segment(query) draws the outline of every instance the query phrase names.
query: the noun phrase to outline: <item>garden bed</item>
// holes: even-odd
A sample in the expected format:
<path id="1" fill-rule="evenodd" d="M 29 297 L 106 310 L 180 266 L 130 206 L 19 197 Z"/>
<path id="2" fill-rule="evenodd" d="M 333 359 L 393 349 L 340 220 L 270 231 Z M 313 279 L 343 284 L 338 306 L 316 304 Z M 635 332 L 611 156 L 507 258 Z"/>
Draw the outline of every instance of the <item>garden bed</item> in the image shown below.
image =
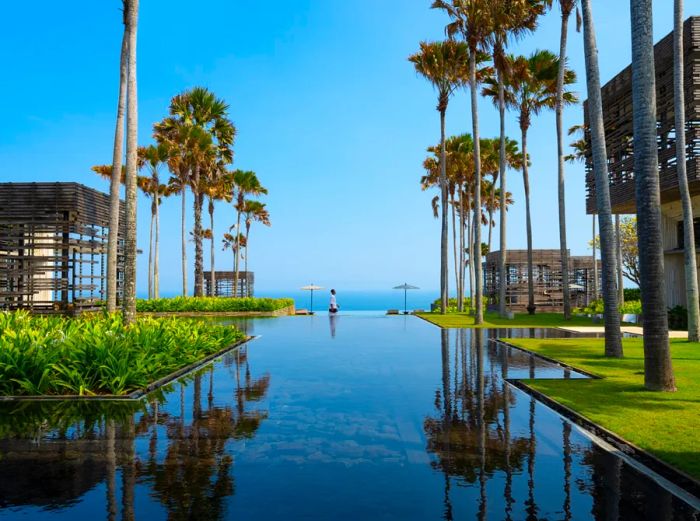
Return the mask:
<path id="1" fill-rule="evenodd" d="M 278 299 L 266 298 L 192 297 L 175 297 L 169 298 L 151 299 L 147 300 L 141 299 L 137 300 L 137 312 L 158 315 L 200 316 L 206 315 L 219 316 L 276 316 L 294 314 L 294 300 L 287 298 Z"/>
<path id="2" fill-rule="evenodd" d="M 86 399 L 135 399 L 197 368 L 248 340 L 242 332 L 233 327 L 186 319 L 141 317 L 131 326 L 125 326 L 119 314 L 84 315 L 78 318 L 32 316 L 24 312 L 2 312 L 0 316 L 0 400 L 81 398 Z"/>

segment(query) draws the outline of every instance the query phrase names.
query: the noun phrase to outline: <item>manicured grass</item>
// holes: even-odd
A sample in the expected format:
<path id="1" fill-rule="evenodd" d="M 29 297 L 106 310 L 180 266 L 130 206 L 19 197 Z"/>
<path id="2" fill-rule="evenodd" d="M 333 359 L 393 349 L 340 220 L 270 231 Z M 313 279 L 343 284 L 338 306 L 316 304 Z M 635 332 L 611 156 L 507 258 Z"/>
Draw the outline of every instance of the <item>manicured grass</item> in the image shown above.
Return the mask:
<path id="1" fill-rule="evenodd" d="M 122 395 L 144 388 L 155 381 L 221 350 L 245 337 L 242 332 L 231 326 L 223 326 L 192 319 L 172 318 L 140 318 L 130 326 L 125 326 L 119 314 L 84 315 L 78 318 L 33 316 L 23 312 L 1 312 L 0 317 L 0 395 L 88 395 L 111 394 Z"/>
<path id="2" fill-rule="evenodd" d="M 589 317 L 573 317 L 569 320 L 564 320 L 563 314 L 557 313 L 539 313 L 532 315 L 521 313 L 516 314 L 513 320 L 501 318 L 497 313 L 487 312 L 484 316 L 484 323 L 478 326 L 474 324 L 474 317 L 466 313 L 450 313 L 443 315 L 436 313 L 422 313 L 418 315 L 441 327 L 448 328 L 502 328 L 507 327 L 514 328 L 576 326 L 590 326 L 595 325 Z"/>
<path id="3" fill-rule="evenodd" d="M 252 298 L 198 297 L 176 297 L 145 300 L 141 299 L 137 300 L 137 312 L 270 312 L 294 305 L 294 299 Z"/>
<path id="4" fill-rule="evenodd" d="M 623 339 L 624 359 L 610 359 L 603 356 L 604 344 L 602 339 L 507 339 L 510 343 L 585 370 L 604 378 L 599 380 L 525 380 L 527 384 L 596 423 L 700 480 L 700 438 L 697 434 L 700 430 L 700 344 L 679 340 L 671 340 L 672 357 L 678 391 L 673 393 L 649 392 L 643 386 L 643 347 L 641 338 Z"/>

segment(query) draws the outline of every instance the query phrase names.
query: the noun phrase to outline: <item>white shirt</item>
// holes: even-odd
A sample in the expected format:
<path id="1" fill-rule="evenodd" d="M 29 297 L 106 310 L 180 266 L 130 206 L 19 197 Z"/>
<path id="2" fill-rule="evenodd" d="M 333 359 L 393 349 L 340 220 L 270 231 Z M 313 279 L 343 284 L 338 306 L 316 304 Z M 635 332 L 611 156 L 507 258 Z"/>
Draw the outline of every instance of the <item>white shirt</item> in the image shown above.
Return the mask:
<path id="1" fill-rule="evenodd" d="M 332 294 L 331 293 L 330 300 L 330 309 L 337 309 L 337 305 L 336 296 Z"/>

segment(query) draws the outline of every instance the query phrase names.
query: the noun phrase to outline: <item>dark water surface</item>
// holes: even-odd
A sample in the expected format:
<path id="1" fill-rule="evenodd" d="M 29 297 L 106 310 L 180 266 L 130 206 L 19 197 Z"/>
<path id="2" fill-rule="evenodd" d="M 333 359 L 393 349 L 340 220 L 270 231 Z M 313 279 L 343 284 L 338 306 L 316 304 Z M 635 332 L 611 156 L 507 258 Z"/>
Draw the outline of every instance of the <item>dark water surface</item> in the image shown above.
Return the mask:
<path id="1" fill-rule="evenodd" d="M 203 370 L 176 383 L 141 404 L 34 404 L 0 407 L 0 519 L 58 519 L 73 520 L 360 519 L 665 520 L 696 519 L 696 511 L 595 444 L 561 417 L 505 382 L 502 377 L 565 377 L 562 369 L 535 361 L 518 350 L 505 351 L 487 338 L 510 335 L 508 331 L 441 330 L 415 317 L 319 316 L 241 321 L 258 339 Z M 554 332 L 526 330 L 516 334 L 540 336 Z"/>

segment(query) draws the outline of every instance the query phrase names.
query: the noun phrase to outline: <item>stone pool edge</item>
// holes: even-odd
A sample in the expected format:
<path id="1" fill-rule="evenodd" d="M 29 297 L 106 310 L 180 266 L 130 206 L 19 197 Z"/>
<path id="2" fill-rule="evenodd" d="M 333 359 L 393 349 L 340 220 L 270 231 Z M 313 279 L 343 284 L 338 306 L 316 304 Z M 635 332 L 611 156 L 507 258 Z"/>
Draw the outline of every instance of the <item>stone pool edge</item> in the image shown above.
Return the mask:
<path id="1" fill-rule="evenodd" d="M 0 403 L 15 403 L 29 401 L 138 401 L 148 394 L 153 392 L 167 385 L 173 381 L 197 370 L 203 367 L 218 358 L 232 351 L 253 340 L 259 338 L 259 336 L 249 336 L 231 344 L 222 349 L 150 383 L 145 388 L 136 390 L 124 395 L 105 394 L 97 395 L 30 395 L 26 396 L 20 395 L 0 396 Z"/>
<path id="2" fill-rule="evenodd" d="M 592 421 L 576 411 L 558 402 L 552 398 L 528 385 L 522 379 L 514 378 L 506 378 L 507 382 L 526 393 L 578 426 L 598 437 L 627 456 L 632 458 L 676 486 L 684 490 L 695 497 L 700 499 L 700 481 L 686 473 L 676 468 L 624 438 Z M 520 350 L 540 359 L 588 376 L 593 379 L 601 379 L 601 377 L 580 369 L 509 343 L 501 339 L 490 339 L 494 343 Z"/>

